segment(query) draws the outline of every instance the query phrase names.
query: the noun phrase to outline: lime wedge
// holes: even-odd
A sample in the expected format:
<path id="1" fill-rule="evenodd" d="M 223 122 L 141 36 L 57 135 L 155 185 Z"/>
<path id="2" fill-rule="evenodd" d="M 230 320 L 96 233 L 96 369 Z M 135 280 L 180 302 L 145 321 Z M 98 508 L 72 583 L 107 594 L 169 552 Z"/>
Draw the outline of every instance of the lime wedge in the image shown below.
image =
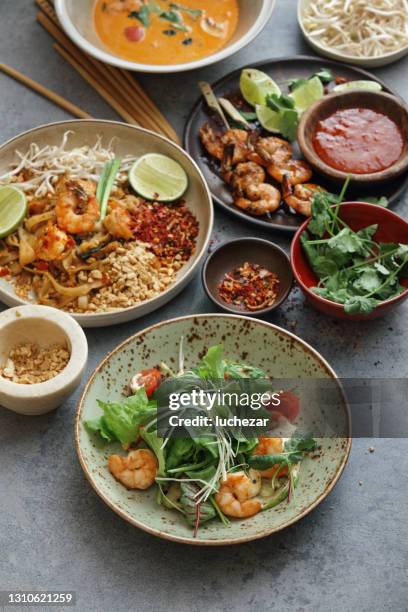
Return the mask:
<path id="1" fill-rule="evenodd" d="M 280 95 L 281 91 L 278 85 L 266 74 L 258 70 L 249 68 L 242 71 L 240 79 L 240 87 L 242 95 L 247 102 L 253 106 L 265 104 L 265 99 L 267 95 L 274 94 Z"/>
<path id="2" fill-rule="evenodd" d="M 179 199 L 185 192 L 188 186 L 188 178 L 186 172 L 179 163 L 168 157 L 160 154 L 151 153 L 143 156 L 136 161 L 129 172 L 129 181 L 134 190 L 141 196 L 148 200 L 162 201 L 169 202 Z"/>
<path id="3" fill-rule="evenodd" d="M 308 108 L 315 102 L 324 96 L 324 88 L 322 83 L 320 79 L 316 76 L 300 86 L 292 92 L 291 96 L 295 102 L 296 107 L 299 112 L 304 112 Z"/>
<path id="4" fill-rule="evenodd" d="M 24 192 L 13 186 L 0 186 L 0 238 L 7 236 L 13 232 L 21 223 L 27 212 L 27 201 Z"/>
<path id="5" fill-rule="evenodd" d="M 335 86 L 332 91 L 335 93 L 340 93 L 349 91 L 354 90 L 362 90 L 369 91 L 378 92 L 382 91 L 382 86 L 378 82 L 366 80 L 358 80 L 356 81 L 350 81 Z"/>
<path id="6" fill-rule="evenodd" d="M 263 105 L 256 105 L 256 114 L 259 122 L 264 129 L 270 132 L 275 133 L 280 133 L 281 125 L 281 114 L 278 112 L 271 109 L 267 106 Z"/>

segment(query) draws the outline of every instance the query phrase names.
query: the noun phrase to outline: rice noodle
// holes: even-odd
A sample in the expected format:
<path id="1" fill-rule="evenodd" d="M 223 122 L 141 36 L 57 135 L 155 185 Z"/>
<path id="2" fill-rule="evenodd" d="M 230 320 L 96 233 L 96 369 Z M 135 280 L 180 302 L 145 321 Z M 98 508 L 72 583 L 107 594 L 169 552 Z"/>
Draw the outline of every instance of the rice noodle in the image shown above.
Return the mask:
<path id="1" fill-rule="evenodd" d="M 87 146 L 67 149 L 69 137 L 74 132 L 66 131 L 60 145 L 40 147 L 33 142 L 24 154 L 16 150 L 16 155 L 19 160 L 10 171 L 0 177 L 0 184 L 8 184 L 18 182 L 18 186 L 30 197 L 40 198 L 50 193 L 55 193 L 55 186 L 63 174 L 68 174 L 73 179 L 87 179 L 98 182 L 101 173 L 106 162 L 111 160 L 115 157 L 114 146 L 114 140 L 110 141 L 107 147 L 102 146 L 102 140 L 100 136 L 93 147 Z M 127 156 L 122 159 L 121 167 L 115 183 L 121 185 L 126 182 L 129 169 L 137 157 Z M 25 170 L 30 176 L 29 180 L 21 181 L 19 177 Z"/>
<path id="2" fill-rule="evenodd" d="M 359 57 L 379 57 L 399 50 L 408 45 L 408 0 L 312 0 L 304 11 L 303 16 L 303 26 L 312 39 L 326 47 L 336 51 L 340 51 L 345 55 Z"/>

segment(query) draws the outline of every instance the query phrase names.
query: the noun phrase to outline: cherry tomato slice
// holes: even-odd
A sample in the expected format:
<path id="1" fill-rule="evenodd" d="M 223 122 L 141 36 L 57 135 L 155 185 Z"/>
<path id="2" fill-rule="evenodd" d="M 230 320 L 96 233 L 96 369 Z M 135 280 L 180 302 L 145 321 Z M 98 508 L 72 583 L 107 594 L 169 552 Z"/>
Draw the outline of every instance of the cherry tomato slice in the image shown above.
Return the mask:
<path id="1" fill-rule="evenodd" d="M 159 386 L 161 382 L 162 378 L 160 371 L 154 368 L 141 371 L 134 376 L 131 382 L 131 387 L 134 392 L 139 388 L 144 387 L 148 398 L 152 396 L 154 392 Z"/>
<path id="2" fill-rule="evenodd" d="M 145 29 L 141 26 L 129 26 L 124 29 L 124 34 L 127 39 L 132 42 L 140 42 L 144 37 L 145 33 Z"/>
<path id="3" fill-rule="evenodd" d="M 276 412 L 285 417 L 288 421 L 293 422 L 298 416 L 300 412 L 300 398 L 291 391 L 285 391 L 279 394 L 280 400 L 280 405 L 275 408 Z"/>

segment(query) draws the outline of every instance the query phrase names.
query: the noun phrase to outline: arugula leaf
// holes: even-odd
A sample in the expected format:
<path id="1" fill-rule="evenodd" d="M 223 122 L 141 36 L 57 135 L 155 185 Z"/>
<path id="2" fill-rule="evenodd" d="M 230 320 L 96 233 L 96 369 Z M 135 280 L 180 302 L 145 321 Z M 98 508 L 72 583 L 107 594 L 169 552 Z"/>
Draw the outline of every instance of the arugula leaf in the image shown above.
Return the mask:
<path id="1" fill-rule="evenodd" d="M 241 363 L 227 362 L 225 368 L 225 373 L 229 378 L 236 379 L 244 379 L 248 378 L 253 379 L 266 378 L 265 372 L 259 368 Z"/>
<path id="2" fill-rule="evenodd" d="M 317 445 L 316 441 L 310 436 L 298 437 L 294 436 L 285 442 L 284 448 L 282 453 L 271 455 L 252 455 L 248 460 L 249 466 L 255 469 L 264 470 L 279 464 L 284 464 L 288 465 L 300 463 L 304 458 L 306 453 L 316 449 Z"/>
<path id="3" fill-rule="evenodd" d="M 140 10 L 135 11 L 131 11 L 128 16 L 130 18 L 139 20 L 145 27 L 149 27 L 150 23 L 150 14 L 151 10 L 149 6 L 147 5 L 143 5 L 140 9 Z"/>
<path id="4" fill-rule="evenodd" d="M 125 399 L 122 403 L 112 402 L 105 402 L 101 400 L 97 400 L 99 405 L 103 412 L 103 416 L 99 419 L 99 423 L 95 420 L 86 422 L 86 426 L 93 431 L 99 431 L 100 435 L 106 440 L 110 441 L 117 440 L 123 444 L 127 445 L 135 441 L 139 435 L 140 425 L 144 424 L 147 420 L 156 414 L 156 406 L 155 402 L 149 402 L 144 388 L 141 388 L 133 395 Z"/>
<path id="5" fill-rule="evenodd" d="M 216 517 L 216 511 L 210 501 L 197 505 L 195 496 L 199 490 L 197 486 L 193 483 L 185 482 L 181 482 L 181 491 L 180 504 L 187 521 L 190 525 L 195 527 L 197 532 L 198 526 Z"/>

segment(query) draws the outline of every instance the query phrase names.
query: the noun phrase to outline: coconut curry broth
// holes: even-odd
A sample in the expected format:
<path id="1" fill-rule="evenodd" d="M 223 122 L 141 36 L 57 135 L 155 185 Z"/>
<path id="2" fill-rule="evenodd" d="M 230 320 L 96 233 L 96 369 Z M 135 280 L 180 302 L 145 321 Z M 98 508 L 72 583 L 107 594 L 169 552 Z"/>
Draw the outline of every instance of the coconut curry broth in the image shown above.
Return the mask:
<path id="1" fill-rule="evenodd" d="M 231 39 L 237 27 L 239 10 L 237 0 L 184 0 L 180 3 L 163 0 L 148 1 L 134 0 L 97 0 L 95 7 L 95 29 L 101 40 L 112 53 L 125 59 L 147 64 L 179 64 L 197 60 L 217 52 Z"/>

